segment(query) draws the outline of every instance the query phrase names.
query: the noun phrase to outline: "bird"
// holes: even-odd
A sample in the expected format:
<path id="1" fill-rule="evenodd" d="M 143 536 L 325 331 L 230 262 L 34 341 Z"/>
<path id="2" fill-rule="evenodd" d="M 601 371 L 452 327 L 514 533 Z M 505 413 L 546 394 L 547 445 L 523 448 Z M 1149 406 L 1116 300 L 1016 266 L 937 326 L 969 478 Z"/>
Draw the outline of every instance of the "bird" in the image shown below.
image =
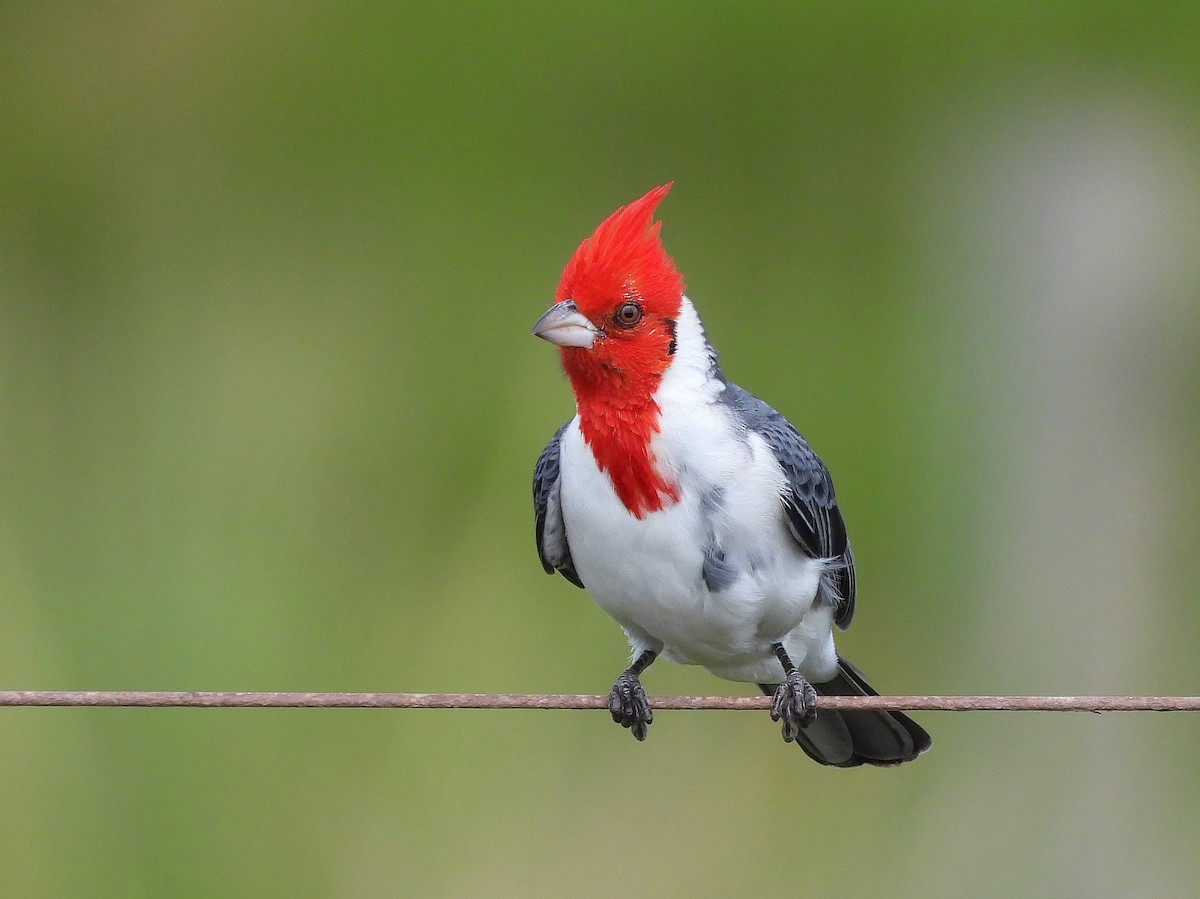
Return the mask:
<path id="1" fill-rule="evenodd" d="M 720 679 L 757 684 L 771 698 L 770 717 L 779 723 L 784 741 L 797 744 L 814 760 L 827 766 L 893 765 L 913 760 L 931 746 L 930 736 L 904 713 L 890 711 L 816 711 L 818 695 L 877 695 L 860 672 L 835 651 L 833 628 L 846 629 L 856 609 L 855 563 L 829 471 L 784 415 L 726 378 L 679 272 L 663 247 L 654 211 L 673 185 L 667 182 L 612 213 L 578 246 L 562 272 L 552 305 L 538 319 L 531 332 L 556 346 L 575 398 L 576 415 L 556 431 L 534 465 L 533 492 L 537 551 L 544 569 L 583 589 L 619 624 L 629 643 L 631 664 L 620 674 L 608 696 L 609 712 L 640 741 L 645 739 L 654 714 L 640 677 L 657 658 L 703 667 Z"/>

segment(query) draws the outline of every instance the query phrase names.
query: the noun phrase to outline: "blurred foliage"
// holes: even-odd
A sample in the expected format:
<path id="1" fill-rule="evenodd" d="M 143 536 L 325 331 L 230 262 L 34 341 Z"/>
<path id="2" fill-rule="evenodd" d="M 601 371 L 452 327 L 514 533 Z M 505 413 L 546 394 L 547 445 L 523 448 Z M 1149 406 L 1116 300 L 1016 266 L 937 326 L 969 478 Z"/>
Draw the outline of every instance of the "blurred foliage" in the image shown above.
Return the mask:
<path id="1" fill-rule="evenodd" d="M 572 407 L 554 352 L 528 336 L 575 244 L 616 206 L 671 178 L 662 214 L 667 241 L 731 376 L 788 414 L 816 444 L 836 474 L 860 563 L 860 615 L 839 644 L 885 692 L 1195 692 L 1200 7 L 1193 4 L 7 3 L 0 7 L 0 684 L 7 688 L 604 692 L 626 660 L 620 631 L 562 578 L 545 578 L 534 556 L 529 477 L 539 449 Z M 1193 718 L 924 715 L 935 749 L 897 770 L 822 770 L 782 743 L 765 715 L 661 714 L 644 746 L 592 713 L 5 710 L 0 712 L 0 890 L 5 896 L 751 895 L 1192 896 L 1199 890 L 1200 797 L 1191 760 L 1200 729 Z M 1021 487 L 1058 470 L 1037 437 L 1091 408 L 1053 404 L 1040 362 L 1070 357 L 1070 336 L 1089 332 L 1087 304 L 1047 324 L 1030 280 L 1012 274 L 1051 243 L 1032 238 L 1009 183 L 1061 151 L 1068 182 L 1078 171 L 1109 184 L 1110 159 L 1088 135 L 1118 134 L 1135 160 L 1131 205 L 1162 229 L 1134 229 L 1154 251 L 1115 329 L 1115 402 L 1144 447 L 1079 488 L 1124 503 L 1113 520 L 1070 502 L 1033 521 L 1013 502 Z M 647 677 L 652 692 L 714 692 L 738 687 L 662 663 Z M 1051 205 L 1049 235 L 1076 234 L 1076 220 L 1119 228 L 1129 217 Z M 1096 559 L 1143 563 L 1131 592 L 1104 581 L 1083 588 Z M 1105 270 L 1104 231 L 1079 230 L 1086 271 Z M 1100 524 L 1110 539 L 1060 550 Z"/>

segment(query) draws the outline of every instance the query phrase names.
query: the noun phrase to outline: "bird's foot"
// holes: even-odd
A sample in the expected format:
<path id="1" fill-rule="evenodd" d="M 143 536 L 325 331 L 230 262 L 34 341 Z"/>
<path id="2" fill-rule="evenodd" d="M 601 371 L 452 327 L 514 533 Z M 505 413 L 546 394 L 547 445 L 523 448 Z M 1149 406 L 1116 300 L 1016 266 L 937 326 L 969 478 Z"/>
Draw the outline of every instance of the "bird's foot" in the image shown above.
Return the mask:
<path id="1" fill-rule="evenodd" d="M 787 673 L 785 681 L 779 685 L 775 692 L 770 712 L 773 721 L 782 721 L 781 731 L 785 742 L 794 742 L 799 734 L 801 728 L 806 727 L 815 719 L 817 695 L 811 684 L 794 669 Z"/>
<path id="2" fill-rule="evenodd" d="M 631 730 L 634 737 L 640 742 L 646 739 L 648 726 L 653 721 L 653 714 L 647 697 L 637 675 L 627 670 L 618 678 L 609 695 L 609 708 L 614 721 Z"/>

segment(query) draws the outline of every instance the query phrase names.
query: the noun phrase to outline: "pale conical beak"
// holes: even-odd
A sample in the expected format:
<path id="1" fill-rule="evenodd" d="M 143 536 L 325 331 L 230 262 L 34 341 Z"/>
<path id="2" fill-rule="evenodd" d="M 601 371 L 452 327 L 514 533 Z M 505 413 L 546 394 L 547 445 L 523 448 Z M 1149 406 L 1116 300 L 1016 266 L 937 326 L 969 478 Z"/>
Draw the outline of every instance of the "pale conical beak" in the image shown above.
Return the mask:
<path id="1" fill-rule="evenodd" d="M 550 307 L 538 320 L 532 330 L 533 334 L 559 346 L 570 347 L 590 348 L 601 333 L 577 308 L 573 301 L 565 300 Z"/>

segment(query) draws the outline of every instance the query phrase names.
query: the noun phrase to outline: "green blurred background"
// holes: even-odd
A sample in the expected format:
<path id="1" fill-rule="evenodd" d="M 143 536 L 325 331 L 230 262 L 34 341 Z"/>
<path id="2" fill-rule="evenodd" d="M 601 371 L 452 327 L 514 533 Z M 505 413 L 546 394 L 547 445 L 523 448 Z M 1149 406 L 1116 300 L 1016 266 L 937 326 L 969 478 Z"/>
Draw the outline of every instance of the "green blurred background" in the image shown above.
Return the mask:
<path id="1" fill-rule="evenodd" d="M 6 3 L 0 16 L 0 686 L 12 689 L 177 689 L 605 692 L 627 659 L 622 635 L 580 591 L 542 573 L 534 551 L 529 486 L 533 460 L 572 405 L 553 350 L 528 335 L 574 246 L 612 209 L 673 178 L 663 232 L 730 375 L 793 418 L 834 470 L 860 563 L 860 612 L 839 645 L 885 693 L 1200 693 L 1197 504 L 1200 500 L 1200 8 L 1195 4 L 658 4 Z M 1183 897 L 1200 894 L 1200 718 L 1181 715 L 921 714 L 935 749 L 902 770 L 823 770 L 783 743 L 765 714 L 662 713 L 641 746 L 597 713 L 0 709 L 0 894 L 11 896 L 729 895 Z M 647 677 L 651 692 L 739 692 L 701 671 L 660 664 Z"/>

